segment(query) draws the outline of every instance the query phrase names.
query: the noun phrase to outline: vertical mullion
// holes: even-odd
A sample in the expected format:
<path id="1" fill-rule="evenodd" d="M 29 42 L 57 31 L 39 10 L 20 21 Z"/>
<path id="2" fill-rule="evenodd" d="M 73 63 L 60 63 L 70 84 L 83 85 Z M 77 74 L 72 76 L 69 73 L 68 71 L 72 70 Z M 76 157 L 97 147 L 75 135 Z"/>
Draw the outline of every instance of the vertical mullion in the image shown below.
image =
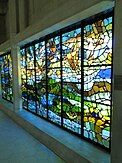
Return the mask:
<path id="1" fill-rule="evenodd" d="M 36 60 L 35 47 L 35 43 L 33 46 L 34 54 L 33 52 L 34 56 L 34 65 L 35 77 L 35 81 L 34 85 L 35 89 L 34 92 L 35 90 L 35 97 L 36 95 L 35 99 L 36 101 L 35 100 L 36 106 L 36 115 L 37 113 L 37 94 L 36 81 Z"/>
<path id="2" fill-rule="evenodd" d="M 4 99 L 9 100 L 7 98 L 8 90 L 6 89 L 7 83 L 5 83 L 6 96 L 6 98 Z M 6 62 L 7 62 L 6 66 L 8 67 L 8 59 L 7 61 L 8 58 L 6 53 Z M 5 72 L 4 77 L 5 80 L 6 78 L 6 74 L 9 74 Z"/>
<path id="3" fill-rule="evenodd" d="M 48 70 L 47 69 L 48 69 L 47 65 L 48 67 L 47 62 L 47 45 L 46 47 L 47 43 L 47 38 L 45 41 L 45 53 L 46 65 L 46 102 L 47 116 L 47 120 L 48 118 L 48 73 L 47 75 Z"/>
<path id="4" fill-rule="evenodd" d="M 6 89 L 6 83 L 4 83 L 4 87 L 5 97 L 3 98 L 8 99 L 6 97 L 6 93 L 7 93 L 5 89 Z M 4 81 L 5 79 L 5 64 L 6 60 L 6 56 L 5 54 L 5 58 L 4 67 Z"/>
<path id="5" fill-rule="evenodd" d="M 12 72 L 11 76 L 12 74 L 12 84 L 11 82 L 12 86 L 12 102 L 13 100 L 13 69 L 11 69 Z M 12 56 L 11 57 L 11 62 L 12 66 L 11 64 L 12 67 L 11 68 L 13 67 L 13 63 Z"/>
<path id="6" fill-rule="evenodd" d="M 113 93 L 112 95 L 113 87 L 113 49 L 114 41 L 113 43 L 114 39 L 114 11 L 113 9 L 112 18 L 112 57 L 111 70 L 111 96 L 110 109 L 110 139 L 109 148 L 109 152 L 111 149 L 111 145 L 112 131 L 112 114 L 113 102 L 112 104 L 113 98 Z"/>
<path id="7" fill-rule="evenodd" d="M 10 87 L 12 92 L 10 93 L 12 93 L 11 98 L 12 103 L 13 101 L 13 74 L 10 75 L 12 75 L 10 84 L 12 85 Z M 10 54 L 11 65 L 9 64 L 9 68 L 11 66 L 12 67 L 13 65 L 11 54 L 11 51 Z M 13 72 L 13 71 L 12 70 L 12 72 Z"/>
<path id="8" fill-rule="evenodd" d="M 9 59 L 9 55 L 11 54 L 7 54 L 8 59 L 7 57 L 8 61 L 8 80 L 9 78 L 8 83 L 8 95 L 10 95 L 10 80 L 9 76 L 10 72 L 9 67 L 10 67 L 9 63 L 10 65 Z M 10 96 L 9 97 L 10 99 Z"/>
<path id="9" fill-rule="evenodd" d="M 4 81 L 5 79 L 5 63 L 6 57 L 4 55 Z M 6 85 L 4 82 L 4 90 L 6 96 L 6 94 L 5 89 Z M 6 97 L 3 96 L 3 98 L 7 99 L 6 98 Z"/>
<path id="10" fill-rule="evenodd" d="M 2 72 L 1 74 L 2 68 L 1 68 L 0 68 L 1 72 L 0 70 L 1 80 L 1 93 L 2 91 Z M 2 64 L 0 62 L 0 66 L 2 67 Z M 4 56 L 0 56 L 2 58 Z"/>
<path id="11" fill-rule="evenodd" d="M 84 66 L 83 68 L 84 64 L 84 26 L 81 25 L 81 136 L 83 139 L 83 135 L 84 129 L 83 131 L 84 125 L 84 120 L 83 122 L 84 116 Z"/>
<path id="12" fill-rule="evenodd" d="M 7 66 L 8 70 L 7 77 L 8 79 L 9 73 L 9 63 L 8 58 L 8 54 L 6 54 L 7 60 Z M 9 79 L 7 85 L 6 83 L 7 89 L 7 98 L 6 98 L 8 101 L 8 95 L 9 87 L 8 89 L 9 85 Z"/>
<path id="13" fill-rule="evenodd" d="M 3 68 L 4 73 L 3 76 L 4 81 L 5 79 L 5 56 L 3 56 L 4 61 Z M 5 93 L 5 89 L 4 91 L 5 87 L 5 83 L 4 82 L 4 87 L 3 86 L 3 81 L 2 83 L 2 98 L 4 98 L 3 95 L 3 90 Z"/>
<path id="14" fill-rule="evenodd" d="M 25 49 L 25 55 L 26 65 L 25 70 L 26 68 L 26 83 L 27 95 L 27 111 L 28 109 L 28 94 L 27 81 L 27 46 Z"/>
<path id="15" fill-rule="evenodd" d="M 62 33 L 60 33 L 60 55 L 61 59 L 60 57 L 61 67 L 61 125 L 63 128 L 63 85 L 62 72 L 63 72 L 62 67 L 62 60 L 63 62 L 62 54 Z"/>

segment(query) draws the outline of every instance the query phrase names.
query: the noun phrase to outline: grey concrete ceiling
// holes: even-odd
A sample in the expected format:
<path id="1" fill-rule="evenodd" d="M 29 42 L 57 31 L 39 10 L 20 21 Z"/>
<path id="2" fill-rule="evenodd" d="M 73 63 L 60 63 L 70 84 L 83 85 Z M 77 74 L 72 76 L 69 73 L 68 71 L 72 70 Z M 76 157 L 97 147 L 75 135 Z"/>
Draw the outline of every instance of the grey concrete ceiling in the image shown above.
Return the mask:
<path id="1" fill-rule="evenodd" d="M 7 5 L 8 7 L 7 3 L 8 5 L 8 0 L 0 0 L 0 15 L 2 16 L 3 15 L 4 16 L 7 12 Z"/>

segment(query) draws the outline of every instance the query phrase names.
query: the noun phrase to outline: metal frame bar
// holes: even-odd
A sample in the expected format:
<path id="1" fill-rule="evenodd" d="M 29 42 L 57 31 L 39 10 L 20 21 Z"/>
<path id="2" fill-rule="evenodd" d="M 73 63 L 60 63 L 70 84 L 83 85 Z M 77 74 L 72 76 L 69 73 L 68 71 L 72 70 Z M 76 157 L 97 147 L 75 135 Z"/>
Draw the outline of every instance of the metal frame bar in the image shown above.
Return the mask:
<path id="1" fill-rule="evenodd" d="M 112 54 L 112 60 L 111 69 L 111 105 L 110 118 L 110 140 L 109 149 L 111 149 L 111 145 L 112 133 L 112 114 L 113 110 L 112 112 L 113 108 L 113 92 L 112 94 L 113 90 L 113 74 L 114 76 L 113 71 L 113 59 L 114 55 L 113 56 Z M 113 55 L 113 52 L 114 50 L 113 51 L 114 43 L 114 10 L 113 8 L 112 17 L 112 52 Z"/>
<path id="2" fill-rule="evenodd" d="M 84 123 L 84 119 L 83 121 L 84 117 L 84 26 L 81 26 L 81 138 L 83 138 L 83 133 Z"/>
<path id="3" fill-rule="evenodd" d="M 34 67 L 35 77 L 35 81 L 34 85 L 35 89 L 35 93 L 36 97 L 35 96 L 36 100 L 35 102 L 36 106 L 36 115 L 37 113 L 37 91 L 36 82 L 37 84 L 36 79 L 36 59 L 35 48 L 35 44 L 33 48 L 34 48 L 34 54 L 33 52 L 34 56 Z"/>
<path id="4" fill-rule="evenodd" d="M 60 57 L 61 63 L 61 127 L 63 127 L 63 80 L 62 73 L 63 71 L 62 66 L 63 68 L 62 63 L 62 59 L 63 61 L 62 54 L 62 35 L 60 32 L 60 55 L 61 59 Z"/>
<path id="5" fill-rule="evenodd" d="M 48 70 L 47 59 L 47 38 L 45 41 L 45 52 L 46 66 L 46 102 L 47 116 L 48 121 L 49 120 L 48 111 L 48 72 L 47 74 Z"/>

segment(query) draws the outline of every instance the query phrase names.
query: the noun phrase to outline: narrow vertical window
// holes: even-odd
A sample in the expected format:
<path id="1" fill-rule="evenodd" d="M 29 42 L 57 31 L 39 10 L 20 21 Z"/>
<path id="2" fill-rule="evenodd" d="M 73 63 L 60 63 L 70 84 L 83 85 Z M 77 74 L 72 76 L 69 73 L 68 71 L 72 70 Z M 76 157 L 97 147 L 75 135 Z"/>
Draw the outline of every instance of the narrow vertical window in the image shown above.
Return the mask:
<path id="1" fill-rule="evenodd" d="M 61 63 L 60 46 L 60 38 L 61 37 L 57 36 L 50 39 L 48 39 L 46 47 L 47 49 L 47 77 L 48 99 L 48 119 L 52 121 L 61 125 Z"/>
<path id="2" fill-rule="evenodd" d="M 45 47 L 45 43 L 43 40 L 42 42 L 35 44 L 35 49 L 36 65 L 36 81 L 37 97 L 37 114 L 43 117 L 47 118 L 47 105 L 46 90 L 46 58 Z"/>
<path id="3" fill-rule="evenodd" d="M 27 77 L 26 73 L 27 75 L 26 64 L 26 58 L 25 49 L 21 49 L 20 51 L 21 57 L 21 83 L 22 97 L 22 107 L 25 109 L 27 109 L 27 95 L 28 97 L 27 90 L 27 86 L 26 83 Z"/>
<path id="4" fill-rule="evenodd" d="M 27 65 L 27 91 L 28 97 L 27 95 L 28 99 L 28 110 L 33 112 L 36 113 L 36 100 L 37 102 L 35 87 L 35 68 L 34 61 L 35 63 L 34 52 L 34 46 L 30 46 L 26 48 Z"/>
<path id="5" fill-rule="evenodd" d="M 112 17 L 108 17 L 110 18 L 101 19 L 91 24 L 86 25 L 84 28 L 84 136 L 98 143 L 103 145 L 108 148 L 109 147 L 110 139 L 110 120 L 111 114 L 110 116 L 111 110 L 111 77 L 112 55 Z"/>
<path id="6" fill-rule="evenodd" d="M 81 132 L 81 30 L 79 27 L 78 29 L 65 33 L 62 36 L 62 71 L 63 89 L 63 126 L 68 129 L 72 130 L 72 131 L 80 134 Z"/>
<path id="7" fill-rule="evenodd" d="M 12 64 L 11 53 L 6 53 L 2 55 L 1 58 L 1 80 L 2 94 L 2 98 L 11 102 L 13 101 L 13 97 L 12 82 Z"/>

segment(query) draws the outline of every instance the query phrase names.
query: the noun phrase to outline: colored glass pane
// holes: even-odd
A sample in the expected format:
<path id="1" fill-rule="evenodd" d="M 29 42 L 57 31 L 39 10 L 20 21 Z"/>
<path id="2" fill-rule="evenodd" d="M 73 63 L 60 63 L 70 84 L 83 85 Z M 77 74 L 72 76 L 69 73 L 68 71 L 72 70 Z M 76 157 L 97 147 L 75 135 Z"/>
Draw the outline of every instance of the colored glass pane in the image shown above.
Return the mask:
<path id="1" fill-rule="evenodd" d="M 86 101 L 84 101 L 84 136 L 104 146 L 108 148 L 109 148 L 110 138 L 110 119 L 111 107 L 109 105 L 105 105 L 92 102 Z"/>
<path id="2" fill-rule="evenodd" d="M 81 30 L 80 28 L 69 32 L 68 32 L 62 35 L 62 70 L 63 88 L 63 126 L 75 132 L 80 134 L 81 132 L 81 51 Z"/>
<path id="3" fill-rule="evenodd" d="M 112 17 L 102 19 L 95 22 L 89 25 L 85 26 L 84 31 L 84 66 L 85 64 L 84 71 L 84 136 L 108 148 L 109 148 L 110 142 L 110 124 L 111 102 L 111 81 L 112 53 Z"/>
<path id="4" fill-rule="evenodd" d="M 85 26 L 84 31 L 84 65 L 94 65 L 111 64 L 112 62 L 112 17 L 110 17 L 105 19 L 97 21 L 95 23 Z"/>
<path id="5" fill-rule="evenodd" d="M 21 61 L 21 84 L 22 98 L 22 107 L 26 109 L 27 109 L 27 93 L 28 95 L 27 91 L 26 78 L 27 71 L 26 68 L 26 56 L 25 49 L 21 49 L 20 52 L 20 57 L 21 55 L 20 59 L 21 57 L 20 63 Z"/>
<path id="6" fill-rule="evenodd" d="M 110 105 L 111 101 L 111 66 L 98 66 L 100 67 L 96 66 L 98 67 L 84 67 L 84 99 L 90 101 L 95 101 L 101 103 L 107 104 Z"/>
<path id="7" fill-rule="evenodd" d="M 55 123 L 59 123 L 57 124 L 61 125 L 61 67 L 61 63 L 60 56 L 61 58 L 60 51 L 60 37 L 58 36 L 53 38 L 52 38 L 48 40 L 46 45 L 47 51 L 47 73 L 48 95 L 47 99 L 48 98 L 47 104 L 48 106 L 48 116 L 49 120 L 53 121 Z"/>
<path id="8" fill-rule="evenodd" d="M 26 48 L 26 52 L 27 62 L 27 69 L 34 69 L 34 46 L 30 46 Z"/>
<path id="9" fill-rule="evenodd" d="M 36 79 L 37 81 L 46 80 L 46 62 L 45 47 L 45 42 L 44 41 L 36 44 L 35 43 L 35 47 L 36 61 Z"/>
<path id="10" fill-rule="evenodd" d="M 46 60 L 45 47 L 45 43 L 43 40 L 42 42 L 35 44 L 35 52 L 36 56 L 35 54 L 36 60 L 36 81 L 37 97 L 37 114 L 38 114 L 43 117 L 47 117 L 47 105 L 46 90 Z"/>
<path id="11" fill-rule="evenodd" d="M 47 119 L 47 103 L 46 88 L 46 81 L 41 80 L 41 81 L 36 83 L 37 95 L 37 114 L 38 114 L 43 117 L 46 117 Z"/>
<path id="12" fill-rule="evenodd" d="M 27 93 L 28 97 L 27 95 L 28 103 L 27 101 L 28 106 L 28 110 L 33 111 L 31 112 L 36 112 L 36 98 L 37 100 L 36 96 L 35 92 L 36 94 L 35 87 L 35 76 L 34 61 L 35 61 L 34 58 L 34 46 L 30 46 L 26 48 L 27 65 L 27 69 L 26 74 L 27 72 L 26 77 L 27 75 L 27 81 L 26 85 L 27 89 Z"/>
<path id="13" fill-rule="evenodd" d="M 1 81 L 2 93 L 2 97 L 7 100 L 12 102 L 13 101 L 13 97 L 12 84 L 12 62 L 11 55 L 10 53 L 6 53 L 5 55 L 4 53 L 2 57 L 1 55 Z"/>

